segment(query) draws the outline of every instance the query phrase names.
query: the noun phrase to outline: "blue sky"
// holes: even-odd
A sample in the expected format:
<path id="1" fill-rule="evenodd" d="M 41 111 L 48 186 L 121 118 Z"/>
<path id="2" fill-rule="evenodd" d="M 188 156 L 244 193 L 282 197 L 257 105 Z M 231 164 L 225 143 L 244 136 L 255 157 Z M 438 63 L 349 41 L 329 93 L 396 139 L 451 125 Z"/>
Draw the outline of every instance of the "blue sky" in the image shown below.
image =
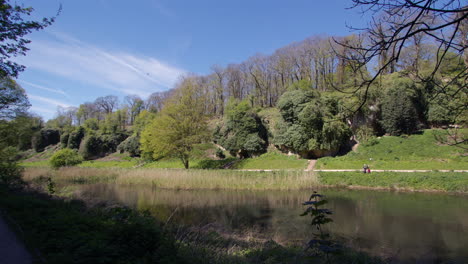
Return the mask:
<path id="1" fill-rule="evenodd" d="M 366 20 L 355 10 L 346 10 L 351 4 L 351 0 L 293 0 L 289 1 L 265 0 L 233 0 L 229 1 L 201 0 L 141 0 L 137 1 L 105 0 L 52 0 L 42 1 L 24 0 L 24 4 L 35 8 L 34 17 L 50 17 L 56 13 L 61 2 L 63 9 L 55 23 L 46 29 L 29 35 L 31 42 L 27 56 L 15 59 L 27 67 L 17 80 L 26 91 L 32 106 L 30 110 L 48 119 L 53 117 L 58 107 L 76 106 L 87 101 L 94 101 L 98 96 L 117 95 L 122 99 L 125 95 L 136 94 L 144 98 L 152 92 L 170 89 L 181 75 L 189 73 L 208 74 L 212 65 L 226 65 L 230 63 L 239 63 L 258 53 L 269 54 L 279 48 L 295 41 L 299 41 L 313 35 L 323 34 L 344 36 L 352 33 L 345 25 L 362 26 Z"/>

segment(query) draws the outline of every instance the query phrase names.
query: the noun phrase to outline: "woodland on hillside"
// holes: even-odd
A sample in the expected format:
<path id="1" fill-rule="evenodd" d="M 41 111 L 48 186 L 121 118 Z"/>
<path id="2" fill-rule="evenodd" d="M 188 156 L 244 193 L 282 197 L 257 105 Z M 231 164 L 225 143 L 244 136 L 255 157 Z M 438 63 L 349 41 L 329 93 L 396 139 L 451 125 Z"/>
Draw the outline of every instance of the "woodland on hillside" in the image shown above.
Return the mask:
<path id="1" fill-rule="evenodd" d="M 436 127 L 465 126 L 468 118 L 466 33 L 468 29 L 465 9 L 446 6 L 446 10 L 427 9 L 419 16 L 415 16 L 422 7 L 415 5 L 397 12 L 379 1 L 353 1 L 359 6 L 371 5 L 378 16 L 366 31 L 347 36 L 314 36 L 281 48 L 268 55 L 258 54 L 239 64 L 214 65 L 208 75 L 184 75 L 172 90 L 157 92 L 144 99 L 136 95 L 129 95 L 122 99 L 112 95 L 97 98 L 92 102 L 85 102 L 77 107 L 59 108 L 55 118 L 44 122 L 40 117 L 27 112 L 28 102 L 24 90 L 9 76 L 2 78 L 2 97 L 16 99 L 16 107 L 6 101 L 0 107 L 2 115 L 0 131 L 2 143 L 20 150 L 33 149 L 39 153 L 48 146 L 60 143 L 60 148 L 76 149 L 84 159 L 94 159 L 118 151 L 155 160 L 167 157 L 179 157 L 187 169 L 193 145 L 211 141 L 234 156 L 244 158 L 260 155 L 272 147 L 284 152 L 295 153 L 306 159 L 332 155 L 348 150 L 353 143 L 386 134 L 397 135 L 414 133 L 423 128 Z M 440 19 L 444 14 L 453 23 L 441 24 Z M 398 14 L 400 20 L 390 16 L 389 10 Z M 404 27 L 395 33 L 395 24 Z M 438 33 L 431 29 L 438 27 L 442 30 Z M 408 29 L 408 23 L 414 24 Z"/>

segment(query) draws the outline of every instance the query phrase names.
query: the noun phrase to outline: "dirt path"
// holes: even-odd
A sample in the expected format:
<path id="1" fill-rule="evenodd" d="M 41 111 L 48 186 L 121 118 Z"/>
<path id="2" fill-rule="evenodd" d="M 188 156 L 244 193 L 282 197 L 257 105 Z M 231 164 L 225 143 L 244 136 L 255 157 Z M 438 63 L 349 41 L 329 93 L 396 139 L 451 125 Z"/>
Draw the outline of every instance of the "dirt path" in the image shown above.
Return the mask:
<path id="1" fill-rule="evenodd" d="M 2 215 L 0 213 L 0 264 L 28 264 L 32 263 L 32 257 L 23 245 L 18 239 L 14 233 L 9 227 L 4 220 Z"/>
<path id="2" fill-rule="evenodd" d="M 468 170 L 371 170 L 371 172 L 468 172 Z M 313 171 L 324 172 L 362 172 L 362 169 L 323 169 L 319 170 L 315 170 Z"/>
<path id="3" fill-rule="evenodd" d="M 317 161 L 316 159 L 311 159 L 313 160 L 309 160 L 309 163 L 307 168 L 306 171 L 310 171 L 314 170 L 315 165 Z"/>

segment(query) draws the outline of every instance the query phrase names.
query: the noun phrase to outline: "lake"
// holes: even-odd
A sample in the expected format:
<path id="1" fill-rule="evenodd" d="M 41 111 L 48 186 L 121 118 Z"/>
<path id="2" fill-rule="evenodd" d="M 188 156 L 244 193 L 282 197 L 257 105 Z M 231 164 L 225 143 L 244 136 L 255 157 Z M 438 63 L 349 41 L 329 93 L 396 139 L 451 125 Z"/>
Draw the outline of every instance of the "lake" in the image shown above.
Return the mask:
<path id="1" fill-rule="evenodd" d="M 408 193 L 381 191 L 336 189 L 321 189 L 320 193 L 325 195 L 329 202 L 326 207 L 333 211 L 333 223 L 328 225 L 331 234 L 352 248 L 399 263 L 468 263 L 468 196 L 437 193 Z M 148 186 L 132 186 L 109 184 L 79 185 L 79 197 L 121 204 L 140 210 L 148 210 L 159 220 L 166 221 L 170 217 L 171 222 L 189 226 L 213 228 L 219 232 L 253 237 L 266 240 L 271 239 L 282 244 L 305 244 L 312 236 L 312 228 L 309 217 L 299 216 L 305 210 L 301 203 L 308 199 L 313 190 L 287 191 L 252 191 L 166 190 Z"/>

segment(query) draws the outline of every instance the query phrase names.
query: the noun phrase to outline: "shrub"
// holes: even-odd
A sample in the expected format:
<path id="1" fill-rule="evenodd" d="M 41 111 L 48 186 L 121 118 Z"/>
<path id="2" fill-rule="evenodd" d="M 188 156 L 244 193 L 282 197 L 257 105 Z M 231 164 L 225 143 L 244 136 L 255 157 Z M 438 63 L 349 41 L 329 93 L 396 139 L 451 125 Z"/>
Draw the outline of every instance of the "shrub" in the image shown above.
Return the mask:
<path id="1" fill-rule="evenodd" d="M 126 134 L 122 133 L 115 133 L 111 134 L 104 134 L 98 137 L 102 143 L 100 155 L 104 155 L 110 153 L 116 152 L 118 148 L 119 144 L 120 144 L 128 137 Z"/>
<path id="2" fill-rule="evenodd" d="M 82 141 L 80 145 L 79 152 L 83 157 L 83 158 L 87 160 L 100 156 L 102 152 L 102 141 L 99 136 L 93 135 L 89 135 Z"/>
<path id="3" fill-rule="evenodd" d="M 118 145 L 117 149 L 120 153 L 127 152 L 133 157 L 142 155 L 141 154 L 140 147 L 140 140 L 138 136 L 133 136 L 129 137 L 123 141 Z"/>
<path id="4" fill-rule="evenodd" d="M 18 186 L 23 184 L 21 177 L 22 168 L 17 164 L 16 157 L 18 153 L 17 149 L 13 147 L 6 147 L 1 149 L 0 150 L 0 184 L 6 185 L 11 187 L 14 186 Z"/>
<path id="5" fill-rule="evenodd" d="M 41 129 L 40 131 L 35 134 L 32 140 L 33 149 L 34 148 L 36 152 L 42 152 L 47 146 L 57 144 L 60 140 L 60 133 L 58 130 L 54 129 Z"/>
<path id="6" fill-rule="evenodd" d="M 68 166 L 73 166 L 78 164 L 82 162 L 83 158 L 75 151 L 71 149 L 67 148 L 66 148 L 56 152 L 51 158 L 50 161 L 50 165 L 54 168 L 58 168 Z"/>
<path id="7" fill-rule="evenodd" d="M 60 141 L 62 149 L 63 148 L 67 148 L 68 144 L 68 142 L 70 134 L 65 132 L 60 136 Z"/>
<path id="8" fill-rule="evenodd" d="M 80 126 L 80 127 L 75 130 L 76 131 L 71 132 L 69 136 L 68 141 L 67 147 L 71 149 L 78 149 L 80 146 L 81 142 L 85 135 L 85 130 L 84 128 Z"/>
<path id="9" fill-rule="evenodd" d="M 223 150 L 218 148 L 219 149 L 217 149 L 215 154 L 217 158 L 221 159 L 225 159 L 226 157 Z"/>

